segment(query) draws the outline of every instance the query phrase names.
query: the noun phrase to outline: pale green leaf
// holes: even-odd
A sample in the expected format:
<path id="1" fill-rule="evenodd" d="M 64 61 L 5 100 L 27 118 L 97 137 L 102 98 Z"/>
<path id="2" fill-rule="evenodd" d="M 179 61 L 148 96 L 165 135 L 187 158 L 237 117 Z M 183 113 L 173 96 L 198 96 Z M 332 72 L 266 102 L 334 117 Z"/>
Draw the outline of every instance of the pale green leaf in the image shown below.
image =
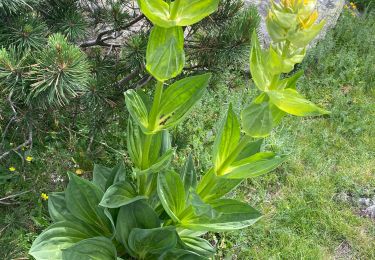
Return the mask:
<path id="1" fill-rule="evenodd" d="M 240 140 L 240 125 L 237 116 L 233 111 L 231 103 L 230 105 L 227 114 L 216 137 L 213 147 L 213 161 L 216 172 L 222 167 L 224 163 L 237 147 Z"/>
<path id="2" fill-rule="evenodd" d="M 329 112 L 317 106 L 313 103 L 307 100 L 302 96 L 294 89 L 289 88 L 282 90 L 276 90 L 267 92 L 271 102 L 280 109 L 290 114 L 298 116 L 312 116 L 317 115 L 328 114 Z"/>
<path id="3" fill-rule="evenodd" d="M 157 192 L 160 200 L 164 208 L 167 213 L 174 221 L 178 222 L 180 221 L 179 216 L 185 208 L 186 203 L 185 198 L 185 192 L 184 185 L 181 180 L 179 175 L 172 171 L 168 171 L 164 173 L 162 172 L 158 174 L 157 187 Z"/>
<path id="4" fill-rule="evenodd" d="M 245 203 L 230 199 L 220 199 L 210 203 L 214 210 L 215 210 L 221 214 L 218 218 L 212 219 L 202 216 L 196 216 L 186 219 L 181 223 L 182 227 L 188 228 L 193 230 L 212 231 L 229 231 L 237 229 L 241 229 L 249 226 L 255 223 L 261 216 L 259 212 L 247 204 Z"/>
<path id="5" fill-rule="evenodd" d="M 163 27 L 154 26 L 151 31 L 147 47 L 146 58 L 146 68 L 150 74 L 158 80 L 162 82 L 175 77 L 181 73 L 185 63 L 184 42 L 184 37 L 182 27 L 161 28 Z"/>
<path id="6" fill-rule="evenodd" d="M 126 205 L 134 202 L 135 201 L 143 199 L 147 199 L 147 197 L 137 195 L 135 188 L 130 183 L 126 181 L 122 181 L 115 184 L 109 187 L 105 193 L 99 205 L 104 207 L 111 208 L 118 208 L 124 205 Z"/>
<path id="7" fill-rule="evenodd" d="M 117 258 L 117 253 L 116 248 L 113 244 L 108 238 L 104 237 L 93 237 L 95 238 L 90 238 L 82 240 L 70 247 L 66 249 L 62 250 L 62 260 L 80 260 L 84 259 L 97 260 L 113 260 Z"/>

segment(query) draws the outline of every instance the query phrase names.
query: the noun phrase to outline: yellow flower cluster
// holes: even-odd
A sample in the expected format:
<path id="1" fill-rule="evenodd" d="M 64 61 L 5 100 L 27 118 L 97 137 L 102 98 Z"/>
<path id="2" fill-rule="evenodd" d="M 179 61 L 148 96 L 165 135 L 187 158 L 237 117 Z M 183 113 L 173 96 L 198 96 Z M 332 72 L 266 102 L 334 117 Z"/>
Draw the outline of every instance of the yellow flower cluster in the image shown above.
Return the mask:
<path id="1" fill-rule="evenodd" d="M 47 199 L 48 201 L 48 195 L 45 193 L 41 193 L 41 196 L 42 200 L 46 201 Z"/>
<path id="2" fill-rule="evenodd" d="M 315 24 L 318 17 L 318 13 L 316 9 L 316 0 L 280 0 L 280 2 L 273 1 L 266 22 L 268 31 L 274 43 L 278 43 L 286 41 L 294 45 L 295 47 L 302 48 L 306 47 L 307 43 L 314 38 L 324 25 L 323 21 L 318 24 Z"/>

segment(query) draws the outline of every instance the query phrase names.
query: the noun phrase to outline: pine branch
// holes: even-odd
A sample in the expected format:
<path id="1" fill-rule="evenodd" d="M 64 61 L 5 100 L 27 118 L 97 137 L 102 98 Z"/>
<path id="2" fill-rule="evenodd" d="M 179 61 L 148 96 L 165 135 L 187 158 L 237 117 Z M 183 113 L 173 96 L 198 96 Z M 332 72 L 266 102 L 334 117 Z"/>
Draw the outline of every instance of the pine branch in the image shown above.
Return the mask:
<path id="1" fill-rule="evenodd" d="M 113 29 L 102 31 L 104 32 L 99 33 L 96 39 L 90 40 L 87 41 L 80 44 L 80 47 L 83 48 L 95 46 L 97 45 L 102 46 L 111 47 L 109 46 L 116 47 L 120 47 L 120 45 L 110 44 L 106 43 L 105 40 L 111 39 L 111 37 L 107 37 L 103 38 L 104 36 L 112 33 L 118 31 L 125 30 L 130 27 L 142 20 L 145 16 L 142 14 L 141 14 L 128 23 L 124 25 L 117 29 Z"/>

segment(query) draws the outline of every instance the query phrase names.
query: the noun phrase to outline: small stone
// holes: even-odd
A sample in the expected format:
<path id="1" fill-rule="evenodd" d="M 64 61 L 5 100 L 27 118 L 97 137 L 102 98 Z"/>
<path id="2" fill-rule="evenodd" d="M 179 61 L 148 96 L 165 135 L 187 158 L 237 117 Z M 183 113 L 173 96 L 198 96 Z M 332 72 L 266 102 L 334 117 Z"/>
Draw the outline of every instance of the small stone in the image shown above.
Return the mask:
<path id="1" fill-rule="evenodd" d="M 358 201 L 359 204 L 363 206 L 370 206 L 371 202 L 371 199 L 367 198 L 360 198 Z"/>
<path id="2" fill-rule="evenodd" d="M 375 218 L 375 205 L 373 205 L 369 207 L 364 211 L 364 213 L 367 217 L 374 218 Z"/>

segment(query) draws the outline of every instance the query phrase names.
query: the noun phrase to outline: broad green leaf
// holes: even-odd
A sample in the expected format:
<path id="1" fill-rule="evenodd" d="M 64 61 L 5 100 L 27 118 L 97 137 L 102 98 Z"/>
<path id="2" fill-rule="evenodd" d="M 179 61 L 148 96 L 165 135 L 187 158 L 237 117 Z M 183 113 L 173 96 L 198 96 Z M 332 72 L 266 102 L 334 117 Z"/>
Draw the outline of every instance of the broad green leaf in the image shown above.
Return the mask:
<path id="1" fill-rule="evenodd" d="M 287 73 L 291 72 L 294 68 L 295 64 L 300 63 L 301 63 L 306 53 L 306 49 L 305 48 L 297 50 L 292 53 L 288 53 L 288 55 L 284 56 L 282 52 L 276 48 L 275 48 L 271 45 L 269 49 L 268 56 L 268 64 L 269 70 L 272 75 L 277 75 L 283 73 Z M 284 45 L 280 45 L 280 49 L 284 48 Z"/>
<path id="2" fill-rule="evenodd" d="M 190 154 L 187 159 L 181 171 L 180 176 L 182 181 L 184 185 L 185 191 L 185 195 L 187 196 L 191 187 L 194 188 L 195 188 L 197 183 L 197 179 L 196 172 L 194 166 L 192 155 Z"/>
<path id="3" fill-rule="evenodd" d="M 284 12 L 273 9 L 272 12 L 273 16 L 274 15 L 277 22 L 282 28 L 287 29 L 294 28 L 298 23 L 297 14 Z"/>
<path id="4" fill-rule="evenodd" d="M 180 238 L 184 244 L 184 248 L 190 251 L 192 251 L 198 254 L 199 255 L 207 257 L 211 257 L 215 254 L 215 250 L 208 241 L 204 239 L 199 237 L 185 236 L 180 236 Z"/>
<path id="5" fill-rule="evenodd" d="M 54 223 L 55 222 L 56 222 L 68 220 L 74 220 L 76 219 L 70 212 L 67 208 L 65 198 L 65 192 L 54 192 L 49 194 L 48 203 L 48 208 L 49 214 Z"/>
<path id="6" fill-rule="evenodd" d="M 148 122 L 148 112 L 147 108 L 139 94 L 137 94 L 137 92 L 133 90 L 128 90 L 124 93 L 125 97 L 125 102 L 128 110 L 131 116 L 136 123 L 141 127 L 143 132 L 147 132 Z"/>
<path id="7" fill-rule="evenodd" d="M 301 48 L 306 47 L 319 33 L 324 26 L 325 24 L 325 20 L 324 20 L 319 23 L 320 24 L 312 25 L 310 29 L 299 30 L 296 32 L 291 32 L 287 37 L 290 42 L 295 46 Z"/>
<path id="8" fill-rule="evenodd" d="M 295 73 L 295 74 L 290 77 L 285 78 L 279 81 L 278 85 L 278 89 L 285 89 L 290 88 L 295 90 L 296 89 L 296 85 L 298 80 L 304 73 L 304 71 L 303 70 L 299 70 L 299 71 Z"/>
<path id="9" fill-rule="evenodd" d="M 241 229 L 249 226 L 255 223 L 261 217 L 260 213 L 250 206 L 245 203 L 230 199 L 220 199 L 210 203 L 214 210 L 215 210 L 221 214 L 218 218 L 212 219 L 202 216 L 197 216 L 186 219 L 184 219 L 180 226 L 194 230 L 211 231 L 229 231 L 237 229 Z"/>
<path id="10" fill-rule="evenodd" d="M 289 89 L 271 91 L 267 92 L 271 102 L 280 109 L 290 114 L 298 116 L 310 116 L 317 115 L 328 114 L 329 112 L 317 106 L 313 103 L 307 100 L 296 91 L 294 89 L 288 88 Z"/>
<path id="11" fill-rule="evenodd" d="M 80 260 L 84 259 L 97 260 L 113 260 L 117 258 L 117 253 L 116 248 L 113 244 L 108 238 L 104 237 L 93 237 L 95 238 L 90 238 L 82 240 L 70 247 L 62 250 L 62 260 Z"/>
<path id="12" fill-rule="evenodd" d="M 233 111 L 231 103 L 230 105 L 227 114 L 217 135 L 213 147 L 213 160 L 215 171 L 218 171 L 222 167 L 224 163 L 237 147 L 238 142 L 239 143 L 241 135 L 240 132 L 240 125 L 237 116 Z"/>
<path id="13" fill-rule="evenodd" d="M 137 228 L 150 229 L 160 227 L 160 221 L 157 214 L 155 212 L 144 200 L 139 200 L 135 202 L 121 207 L 117 217 L 116 230 L 116 239 L 124 245 L 128 252 L 134 256 L 134 253 L 130 251 L 128 244 L 128 240 L 130 233 L 133 228 Z"/>
<path id="14" fill-rule="evenodd" d="M 176 24 L 179 26 L 186 26 L 194 24 L 198 22 L 204 18 L 208 16 L 217 10 L 219 2 L 219 0 L 178 0 L 171 3 L 172 10 L 173 8 L 177 7 L 176 18 Z"/>
<path id="15" fill-rule="evenodd" d="M 126 171 L 125 166 L 123 161 L 122 161 L 113 168 L 110 175 L 107 179 L 107 180 L 105 188 L 106 191 L 109 187 L 118 182 L 125 181 L 126 179 Z"/>
<path id="16" fill-rule="evenodd" d="M 269 172 L 273 170 L 286 160 L 287 156 L 278 156 L 271 152 L 261 152 L 254 155 L 236 162 L 232 164 L 226 173 L 221 177 L 232 179 L 241 179 L 255 177 Z"/>
<path id="17" fill-rule="evenodd" d="M 163 93 L 161 102 L 160 107 L 160 123 L 163 127 L 165 129 L 172 127 L 181 122 L 188 113 L 199 100 L 200 100 L 204 93 L 211 77 L 210 73 L 200 75 L 188 77 L 178 81 L 169 86 Z"/>
<path id="18" fill-rule="evenodd" d="M 160 154 L 160 150 L 162 145 L 162 133 L 160 132 L 151 135 L 147 135 L 142 132 L 142 130 L 129 119 L 128 124 L 128 134 L 127 143 L 129 155 L 133 162 L 136 167 L 140 169 L 146 169 L 157 162 L 159 158 Z M 149 149 L 149 153 L 146 157 L 145 151 L 147 150 L 145 147 L 147 138 L 151 138 L 151 145 L 152 149 Z M 144 161 L 147 160 L 147 162 Z"/>
<path id="19" fill-rule="evenodd" d="M 96 164 L 94 165 L 93 174 L 93 181 L 91 181 L 103 190 L 101 191 L 105 191 L 106 185 L 107 180 L 111 174 L 112 170 L 113 169 L 100 165 Z"/>
<path id="20" fill-rule="evenodd" d="M 161 150 L 161 154 L 163 154 L 165 153 L 172 148 L 172 139 L 171 134 L 167 131 L 169 130 L 163 130 L 162 133 L 162 139 Z"/>
<path id="21" fill-rule="evenodd" d="M 159 260 L 203 260 L 209 260 L 209 258 L 205 257 L 199 255 L 194 252 L 188 250 L 180 249 L 171 249 L 162 254 L 158 259 Z"/>
<path id="22" fill-rule="evenodd" d="M 206 202 L 212 201 L 218 199 L 222 197 L 228 193 L 240 184 L 243 181 L 239 179 L 228 179 L 217 177 L 213 168 L 204 175 L 198 184 L 197 188 L 197 192 L 202 200 Z"/>
<path id="23" fill-rule="evenodd" d="M 267 17 L 266 22 L 267 31 L 271 38 L 274 43 L 278 43 L 283 41 L 285 40 L 287 36 L 288 30 L 287 30 L 283 28 L 278 24 L 274 22 L 273 21 L 273 20 L 275 16 L 272 14 L 271 14 Z"/>
<path id="24" fill-rule="evenodd" d="M 134 187 L 129 182 L 125 181 L 121 182 L 119 182 L 109 187 L 107 191 L 105 193 L 99 205 L 104 207 L 111 208 L 118 208 L 124 205 L 126 205 L 134 202 L 135 201 L 143 199 L 147 199 L 147 197 L 143 196 L 138 196 Z"/>
<path id="25" fill-rule="evenodd" d="M 68 248 L 78 242 L 85 239 L 92 237 L 99 236 L 100 234 L 94 230 L 90 228 L 83 223 L 72 222 L 66 221 L 60 221 L 62 222 L 55 223 L 50 226 L 37 237 L 34 241 L 29 252 L 35 259 L 40 260 L 62 259 L 62 250 Z"/>
<path id="26" fill-rule="evenodd" d="M 143 14 L 154 24 L 163 27 L 167 28 L 175 26 L 186 26 L 191 25 L 198 22 L 209 15 L 217 10 L 218 6 L 219 0 L 177 0 L 171 3 L 170 7 L 165 1 L 159 0 L 138 0 L 138 3 Z"/>
<path id="27" fill-rule="evenodd" d="M 260 152 L 261 146 L 263 142 L 263 139 L 258 139 L 258 140 L 251 142 L 243 149 L 236 159 L 236 161 L 238 161 L 244 159 L 253 155 Z"/>
<path id="28" fill-rule="evenodd" d="M 242 111 L 241 116 L 242 126 L 247 135 L 258 138 L 261 137 L 265 137 L 269 135 L 273 128 L 273 121 L 272 114 L 269 108 L 269 102 L 263 102 L 261 103 L 252 103 L 248 106 Z"/>
<path id="29" fill-rule="evenodd" d="M 252 77 L 253 80 L 255 84 L 260 90 L 264 91 L 268 89 L 271 83 L 272 76 L 269 72 L 267 67 L 265 66 L 264 55 L 262 50 L 257 36 L 255 30 L 254 31 L 252 37 L 251 43 L 252 47 L 251 46 L 250 63 L 250 70 Z"/>
<path id="30" fill-rule="evenodd" d="M 175 222 L 180 222 L 179 215 L 185 208 L 186 203 L 185 198 L 185 192 L 184 185 L 181 180 L 179 175 L 171 170 L 166 172 L 162 172 L 158 174 L 157 187 L 157 192 L 160 200 L 164 208 L 167 213 Z"/>
<path id="31" fill-rule="evenodd" d="M 154 24 L 163 27 L 167 28 L 171 27 L 176 26 L 176 22 L 172 20 L 170 20 L 170 8 L 169 4 L 162 0 L 137 0 L 138 4 L 143 14 Z"/>
<path id="32" fill-rule="evenodd" d="M 161 28 L 163 27 L 154 26 L 151 31 L 147 47 L 146 56 L 146 68 L 151 75 L 155 77 L 159 81 L 165 81 L 175 77 L 181 73 L 185 63 L 184 42 L 184 35 L 181 27 Z"/>
<path id="33" fill-rule="evenodd" d="M 194 214 L 197 216 L 204 216 L 212 219 L 215 218 L 219 217 L 220 214 L 212 208 L 212 206 L 207 203 L 205 203 L 195 191 L 191 188 L 189 192 L 189 201 L 193 209 Z"/>
<path id="34" fill-rule="evenodd" d="M 104 209 L 99 206 L 99 204 L 103 196 L 103 191 L 94 184 L 90 182 L 71 173 L 68 173 L 69 177 L 69 183 L 65 192 L 66 205 L 69 211 L 77 218 L 86 223 L 96 227 L 99 230 L 101 230 L 103 235 L 108 236 L 112 233 L 112 226 L 109 219 L 107 217 L 104 212 Z"/>
<path id="35" fill-rule="evenodd" d="M 174 150 L 172 149 L 170 149 L 161 156 L 155 163 L 145 170 L 135 169 L 135 171 L 137 174 L 138 175 L 146 175 L 159 172 L 160 171 L 168 167 L 173 156 L 174 152 Z"/>
<path id="36" fill-rule="evenodd" d="M 129 239 L 129 248 L 141 259 L 149 259 L 156 256 L 160 255 L 166 251 L 175 247 L 177 243 L 178 236 L 174 227 L 169 226 L 165 227 L 150 229 L 145 229 L 135 228 L 130 232 Z"/>

